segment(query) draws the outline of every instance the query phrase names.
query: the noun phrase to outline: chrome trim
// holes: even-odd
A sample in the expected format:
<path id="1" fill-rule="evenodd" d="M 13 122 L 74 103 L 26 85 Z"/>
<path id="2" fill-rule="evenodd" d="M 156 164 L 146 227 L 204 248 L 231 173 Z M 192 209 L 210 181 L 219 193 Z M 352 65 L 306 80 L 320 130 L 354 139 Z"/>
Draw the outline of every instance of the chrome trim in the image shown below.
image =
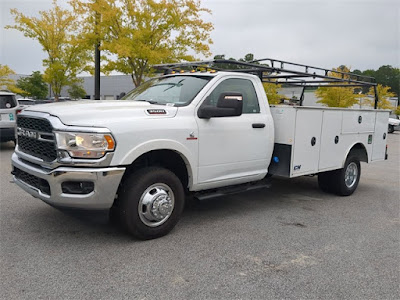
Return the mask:
<path id="1" fill-rule="evenodd" d="M 61 167 L 51 170 L 33 166 L 24 162 L 14 153 L 12 156 L 12 165 L 29 174 L 47 180 L 50 186 L 51 196 L 44 194 L 39 190 L 13 176 L 13 179 L 16 184 L 31 195 L 42 200 L 51 205 L 74 208 L 95 209 L 107 209 L 111 207 L 113 203 L 121 180 L 126 168 L 122 167 L 96 168 L 79 168 Z M 65 181 L 91 181 L 95 183 L 94 191 L 88 194 L 66 194 L 62 192 L 61 184 Z"/>
<path id="2" fill-rule="evenodd" d="M 53 133 L 50 133 L 38 132 L 38 138 L 36 138 L 40 141 L 48 142 L 52 143 L 56 143 L 55 136 Z M 53 138 L 51 139 L 47 139 L 43 138 L 43 136 L 48 136 Z"/>
<path id="3" fill-rule="evenodd" d="M 110 166 L 112 159 L 114 155 L 114 152 L 107 152 L 102 158 L 98 159 L 78 159 L 69 157 L 65 158 L 58 158 L 51 162 L 47 162 L 35 156 L 26 153 L 19 150 L 18 144 L 15 149 L 15 153 L 22 159 L 35 164 L 39 165 L 48 169 L 53 169 L 62 166 L 71 166 L 94 167 L 105 167 Z"/>
<path id="4" fill-rule="evenodd" d="M 55 143 L 55 137 L 54 133 L 43 132 L 30 129 L 23 127 L 17 127 L 17 137 L 22 136 L 36 140 L 47 142 Z M 28 131 L 32 133 L 35 133 L 35 137 L 30 137 L 29 135 L 25 135 L 21 133 L 23 130 Z M 53 138 L 51 139 L 47 139 L 43 138 L 43 136 L 48 136 Z"/>
<path id="5" fill-rule="evenodd" d="M 157 227 L 161 225 L 167 221 L 170 217 L 174 208 L 175 203 L 175 199 L 174 194 L 171 188 L 167 185 L 163 183 L 156 183 L 147 188 L 142 194 L 138 204 L 138 209 L 140 220 L 146 225 L 150 227 Z"/>

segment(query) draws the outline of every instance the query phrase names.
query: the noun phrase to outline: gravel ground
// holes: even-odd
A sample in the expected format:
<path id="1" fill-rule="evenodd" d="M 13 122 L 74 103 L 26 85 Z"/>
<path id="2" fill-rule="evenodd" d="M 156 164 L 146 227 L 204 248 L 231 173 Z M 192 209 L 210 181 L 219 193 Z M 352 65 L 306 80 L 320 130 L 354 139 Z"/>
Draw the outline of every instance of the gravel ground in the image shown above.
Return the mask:
<path id="1" fill-rule="evenodd" d="M 362 177 L 357 191 L 351 197 L 338 197 L 318 191 L 316 177 L 303 177 L 291 180 L 275 179 L 271 188 L 204 201 L 185 209 L 182 220 L 170 234 L 160 239 L 145 242 L 135 240 L 110 225 L 106 212 L 60 211 L 28 195 L 11 182 L 10 158 L 13 150 L 13 143 L 2 143 L 0 151 L 0 248 L 0 299 L 305 299 L 400 299 L 399 241 L 400 211 L 399 202 L 400 133 L 389 134 L 389 161 L 362 165 Z"/>

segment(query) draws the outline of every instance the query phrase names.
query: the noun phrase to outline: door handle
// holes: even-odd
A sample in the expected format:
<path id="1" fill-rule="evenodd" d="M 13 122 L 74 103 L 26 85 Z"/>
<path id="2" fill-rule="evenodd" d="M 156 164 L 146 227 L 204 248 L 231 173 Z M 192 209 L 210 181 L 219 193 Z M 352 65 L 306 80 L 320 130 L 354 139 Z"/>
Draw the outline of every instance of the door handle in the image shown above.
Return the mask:
<path id="1" fill-rule="evenodd" d="M 265 126 L 265 124 L 263 123 L 253 123 L 252 126 L 254 128 L 264 128 Z"/>

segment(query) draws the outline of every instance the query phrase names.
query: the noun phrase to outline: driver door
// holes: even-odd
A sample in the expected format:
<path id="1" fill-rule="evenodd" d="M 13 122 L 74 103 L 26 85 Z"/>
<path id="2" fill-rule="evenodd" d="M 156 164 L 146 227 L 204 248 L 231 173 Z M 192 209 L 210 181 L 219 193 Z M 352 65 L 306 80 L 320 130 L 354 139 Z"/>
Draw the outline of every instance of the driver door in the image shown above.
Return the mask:
<path id="1" fill-rule="evenodd" d="M 216 106 L 219 96 L 223 93 L 237 92 L 242 94 L 243 98 L 243 111 L 242 115 L 234 117 L 216 117 L 208 119 L 203 119 L 196 117 L 199 130 L 199 157 L 198 180 L 199 185 L 206 185 L 211 188 L 225 185 L 227 180 L 240 179 L 242 180 L 263 173 L 267 173 L 268 163 L 267 159 L 268 135 L 270 131 L 267 127 L 267 119 L 266 114 L 261 114 L 258 98 L 252 80 L 247 79 L 229 78 L 220 82 L 210 93 L 202 103 Z"/>

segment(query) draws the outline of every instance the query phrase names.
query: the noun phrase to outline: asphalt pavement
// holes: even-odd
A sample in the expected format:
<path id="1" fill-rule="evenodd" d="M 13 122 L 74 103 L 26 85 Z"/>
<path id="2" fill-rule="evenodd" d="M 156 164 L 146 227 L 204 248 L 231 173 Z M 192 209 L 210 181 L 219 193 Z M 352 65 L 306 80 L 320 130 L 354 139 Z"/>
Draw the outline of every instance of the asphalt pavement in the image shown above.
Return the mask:
<path id="1" fill-rule="evenodd" d="M 274 179 L 271 188 L 202 201 L 185 209 L 182 220 L 168 236 L 150 241 L 137 241 L 111 225 L 106 212 L 60 211 L 25 193 L 11 182 L 10 158 L 13 150 L 13 143 L 1 143 L 0 159 L 0 299 L 363 299 L 400 299 L 400 243 L 399 239 L 400 131 L 388 135 L 389 160 L 370 164 L 362 164 L 362 177 L 357 191 L 351 197 L 340 197 L 323 193 L 318 189 L 316 177 L 303 177 L 291 180 Z"/>

